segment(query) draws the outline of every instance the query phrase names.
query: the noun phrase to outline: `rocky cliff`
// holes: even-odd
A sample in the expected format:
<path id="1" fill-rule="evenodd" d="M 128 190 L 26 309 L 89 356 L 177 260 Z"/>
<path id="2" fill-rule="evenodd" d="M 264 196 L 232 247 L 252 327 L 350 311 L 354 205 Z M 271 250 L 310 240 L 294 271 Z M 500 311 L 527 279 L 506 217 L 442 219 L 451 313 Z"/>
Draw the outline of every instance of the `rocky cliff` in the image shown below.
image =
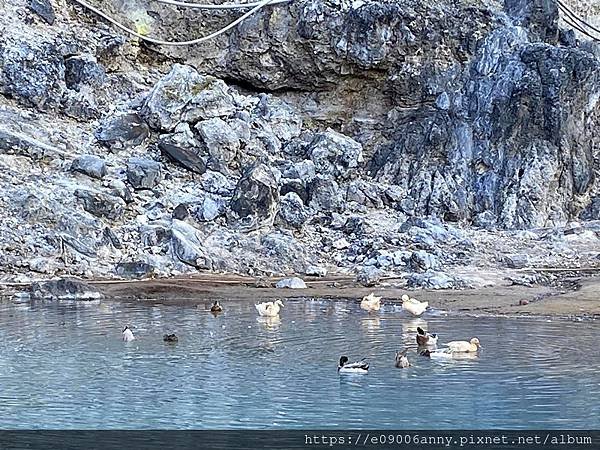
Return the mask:
<path id="1" fill-rule="evenodd" d="M 0 0 L 0 177 L 2 220 L 0 227 L 1 265 L 4 279 L 71 274 L 89 276 L 165 276 L 202 270 L 257 274 L 296 273 L 321 276 L 325 271 L 356 274 L 367 285 L 386 275 L 398 276 L 411 286 L 464 287 L 494 281 L 481 275 L 504 267 L 598 265 L 600 204 L 599 172 L 600 138 L 600 45 L 560 27 L 558 5 L 552 0 L 461 1 L 378 1 L 298 0 L 265 8 L 230 32 L 201 45 L 181 47 L 158 46 L 124 36 L 69 0 Z M 129 27 L 169 40 L 191 39 L 230 23 L 236 12 L 203 12 L 156 3 L 115 1 L 94 3 Z"/>

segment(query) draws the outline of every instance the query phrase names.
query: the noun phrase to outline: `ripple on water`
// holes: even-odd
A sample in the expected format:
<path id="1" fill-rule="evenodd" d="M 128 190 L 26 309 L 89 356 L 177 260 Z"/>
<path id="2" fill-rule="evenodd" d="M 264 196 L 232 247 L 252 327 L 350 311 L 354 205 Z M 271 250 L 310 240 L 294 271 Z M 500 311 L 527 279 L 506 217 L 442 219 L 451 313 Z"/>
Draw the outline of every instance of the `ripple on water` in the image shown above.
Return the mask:
<path id="1" fill-rule="evenodd" d="M 377 315 L 360 310 L 358 303 L 333 301 L 286 301 L 278 319 L 258 318 L 253 305 L 223 300 L 225 312 L 217 316 L 193 307 L 132 303 L 68 304 L 42 303 L 0 303 L 0 428 L 266 428 L 271 427 L 294 428 L 460 428 L 467 424 L 481 428 L 538 426 L 544 428 L 598 428 L 600 410 L 595 401 L 600 393 L 600 377 L 596 371 L 600 356 L 595 350 L 596 323 L 451 316 L 428 313 L 419 318 L 409 317 L 406 312 L 387 306 Z M 440 335 L 440 343 L 478 336 L 484 348 L 476 359 L 434 360 L 418 356 L 414 334 L 418 326 Z M 369 375 L 339 376 L 336 363 L 343 353 L 354 359 L 367 358 L 371 364 Z M 412 367 L 403 370 L 394 368 L 394 351 L 407 347 Z M 122 342 L 121 330 L 128 323 L 138 339 L 130 343 Z M 163 342 L 162 335 L 175 332 L 180 338 L 176 345 Z"/>

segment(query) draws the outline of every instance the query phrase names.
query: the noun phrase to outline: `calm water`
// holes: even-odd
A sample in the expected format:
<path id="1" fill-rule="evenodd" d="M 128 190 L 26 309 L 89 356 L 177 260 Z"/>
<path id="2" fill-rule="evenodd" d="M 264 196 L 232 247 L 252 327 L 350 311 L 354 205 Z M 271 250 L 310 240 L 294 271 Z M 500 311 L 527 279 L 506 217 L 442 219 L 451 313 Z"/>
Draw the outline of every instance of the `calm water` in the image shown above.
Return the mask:
<path id="1" fill-rule="evenodd" d="M 600 429 L 600 354 L 597 341 L 598 324 L 539 319 L 467 318 L 428 313 L 416 320 L 390 305 L 378 315 L 370 316 L 353 303 L 327 301 L 287 301 L 279 321 L 260 321 L 252 304 L 222 302 L 227 310 L 215 319 L 209 312 L 189 306 L 152 305 L 136 303 L 106 303 L 82 306 L 74 305 L 15 303 L 8 301 L 0 303 L 0 428 L 265 428 L 270 427 L 293 428 L 557 428 Z M 477 360 L 433 361 L 415 355 L 413 341 L 417 324 L 441 335 L 441 342 L 478 336 L 485 348 Z M 372 367 L 368 375 L 339 376 L 335 368 L 341 353 L 354 358 L 368 357 Z M 394 351 L 410 344 L 411 369 L 394 368 Z M 122 343 L 121 330 L 124 324 L 132 325 L 138 341 Z M 163 343 L 162 334 L 175 331 L 180 339 L 177 345 Z"/>

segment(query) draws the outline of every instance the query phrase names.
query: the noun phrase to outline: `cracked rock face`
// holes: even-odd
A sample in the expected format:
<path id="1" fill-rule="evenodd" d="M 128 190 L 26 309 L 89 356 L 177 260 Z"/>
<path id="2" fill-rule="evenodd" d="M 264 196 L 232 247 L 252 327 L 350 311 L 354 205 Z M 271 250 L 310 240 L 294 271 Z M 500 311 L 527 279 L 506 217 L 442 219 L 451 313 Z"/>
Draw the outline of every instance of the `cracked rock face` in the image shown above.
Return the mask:
<path id="1" fill-rule="evenodd" d="M 413 287 L 447 288 L 473 285 L 450 270 L 478 266 L 509 270 L 522 266 L 515 254 L 530 264 L 557 264 L 564 258 L 576 265 L 598 260 L 594 224 L 583 224 L 587 232 L 566 234 L 560 230 L 575 220 L 599 220 L 600 103 L 600 47 L 559 29 L 556 4 L 553 0 L 462 1 L 395 1 L 303 0 L 266 8 L 231 32 L 199 46 L 164 48 L 133 42 L 95 21 L 86 21 L 80 10 L 51 1 L 0 0 L 0 177 L 0 262 L 8 277 L 29 271 L 45 275 L 144 277 L 208 270 L 253 274 L 338 273 L 352 275 L 368 287 L 392 273 Z M 151 34 L 170 39 L 218 28 L 230 19 L 233 13 L 206 14 L 151 2 L 141 11 L 123 7 L 122 1 L 100 5 L 128 24 L 149 26 Z M 542 255 L 527 254 L 527 248 L 543 248 Z M 535 238 L 514 230 L 534 230 Z M 553 234 L 537 231 L 555 227 Z"/>

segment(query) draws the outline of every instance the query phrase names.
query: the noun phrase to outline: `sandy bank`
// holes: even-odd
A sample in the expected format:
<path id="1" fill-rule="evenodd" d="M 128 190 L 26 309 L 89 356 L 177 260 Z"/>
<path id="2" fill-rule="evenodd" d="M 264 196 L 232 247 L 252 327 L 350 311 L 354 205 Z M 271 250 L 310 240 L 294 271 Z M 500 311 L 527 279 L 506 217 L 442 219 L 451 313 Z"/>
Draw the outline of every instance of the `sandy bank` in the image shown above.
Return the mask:
<path id="1" fill-rule="evenodd" d="M 277 298 L 323 298 L 357 300 L 371 292 L 381 295 L 385 302 L 399 302 L 402 295 L 408 291 L 391 284 L 372 288 L 358 287 L 354 281 L 341 277 L 307 280 L 308 289 L 278 289 L 270 287 L 257 287 L 257 284 L 268 285 L 271 280 L 263 280 L 259 283 L 248 277 L 207 275 L 202 277 L 125 282 L 103 281 L 92 282 L 108 297 L 115 299 L 131 299 L 164 303 L 207 304 L 217 298 L 223 301 L 255 301 Z M 565 278 L 559 284 L 552 286 L 524 286 L 507 284 L 478 289 L 458 290 L 426 290 L 410 291 L 411 295 L 423 301 L 428 301 L 433 308 L 454 312 L 484 314 L 593 317 L 600 316 L 600 276 Z"/>

